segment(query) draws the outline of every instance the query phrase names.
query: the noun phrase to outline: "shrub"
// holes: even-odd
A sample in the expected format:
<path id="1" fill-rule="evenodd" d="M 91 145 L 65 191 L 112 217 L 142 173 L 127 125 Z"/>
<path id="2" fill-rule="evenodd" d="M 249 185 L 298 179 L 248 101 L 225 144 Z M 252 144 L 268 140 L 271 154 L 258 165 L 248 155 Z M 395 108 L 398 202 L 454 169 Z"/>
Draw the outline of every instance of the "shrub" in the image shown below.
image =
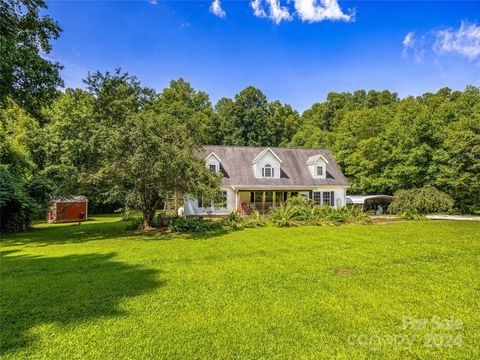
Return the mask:
<path id="1" fill-rule="evenodd" d="M 169 219 L 168 225 L 169 229 L 173 232 L 191 232 L 193 233 L 198 232 L 203 232 L 221 229 L 224 226 L 223 221 L 214 221 L 195 218 L 187 217 L 173 217 Z"/>
<path id="2" fill-rule="evenodd" d="M 243 226 L 252 228 L 265 226 L 266 225 L 261 213 L 258 210 L 254 209 L 249 216 L 244 218 L 243 221 Z"/>
<path id="3" fill-rule="evenodd" d="M 278 207 L 271 211 L 268 216 L 269 219 L 272 224 L 279 227 L 285 227 L 295 225 L 297 225 L 299 220 L 301 220 L 302 216 L 301 206 L 293 205 L 287 203 L 286 205 L 282 204 Z"/>
<path id="4" fill-rule="evenodd" d="M 324 205 L 325 206 L 314 206 L 311 210 L 311 215 L 309 219 L 309 222 L 314 225 L 336 225 L 346 223 L 367 223 L 371 222 L 367 215 L 363 211 L 361 208 L 348 206 L 337 208 L 332 208 L 328 206 Z"/>
<path id="5" fill-rule="evenodd" d="M 337 225 L 347 223 L 370 223 L 371 221 L 361 209 L 356 207 L 348 207 L 332 208 L 326 205 L 322 206 L 312 204 L 308 202 L 304 202 L 303 205 L 292 205 L 287 202 L 287 205 L 282 205 L 269 213 L 269 221 L 274 225 L 279 227 L 305 224 L 316 225 Z"/>
<path id="6" fill-rule="evenodd" d="M 389 212 L 393 214 L 404 214 L 408 213 L 423 214 L 443 212 L 449 212 L 453 208 L 454 202 L 450 196 L 440 191 L 433 187 L 424 187 L 422 188 L 416 188 L 408 190 L 400 190 L 395 192 L 393 201 L 389 207 Z"/>
<path id="7" fill-rule="evenodd" d="M 426 220 L 425 216 L 422 215 L 418 213 L 418 211 L 414 208 L 407 208 L 401 215 L 402 218 L 409 220 Z"/>
<path id="8" fill-rule="evenodd" d="M 307 207 L 311 207 L 315 205 L 315 202 L 311 199 L 301 196 L 295 196 L 290 198 L 286 201 L 286 205 L 298 206 Z"/>
<path id="9" fill-rule="evenodd" d="M 240 216 L 238 212 L 234 211 L 222 220 L 222 222 L 224 226 L 229 227 L 235 230 L 243 229 L 243 220 L 241 216 Z"/>

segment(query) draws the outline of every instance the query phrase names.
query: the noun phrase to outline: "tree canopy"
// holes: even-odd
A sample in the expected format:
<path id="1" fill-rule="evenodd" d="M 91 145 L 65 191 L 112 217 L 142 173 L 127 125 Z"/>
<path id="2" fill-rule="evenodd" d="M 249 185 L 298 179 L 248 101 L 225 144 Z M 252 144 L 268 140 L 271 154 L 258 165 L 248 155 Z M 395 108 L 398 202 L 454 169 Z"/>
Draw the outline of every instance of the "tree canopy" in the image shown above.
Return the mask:
<path id="1" fill-rule="evenodd" d="M 60 64 L 46 57 L 61 32 L 60 26 L 41 11 L 47 6 L 43 0 L 4 0 L 0 5 L 0 172 L 0 211 L 2 215 L 2 231 L 26 230 L 32 218 L 44 216 L 50 200 L 56 196 L 87 195 L 92 211 L 109 211 L 127 206 L 143 208 L 145 225 L 150 227 L 156 208 L 175 192 L 204 195 L 214 198 L 219 186 L 219 177 L 209 171 L 195 154 L 203 144 L 329 148 L 351 184 L 350 193 L 367 194 L 393 194 L 400 190 L 434 187 L 453 199 L 456 212 L 480 213 L 480 88 L 469 85 L 461 92 L 443 88 L 436 92 L 402 98 L 390 91 L 358 90 L 352 93 L 329 93 L 325 101 L 314 104 L 300 115 L 289 105 L 276 100 L 270 101 L 260 89 L 250 85 L 231 98 L 222 98 L 212 105 L 208 94 L 193 88 L 183 77 L 173 81 L 160 92 L 144 87 L 135 76 L 121 70 L 89 73 L 84 81 L 85 89 L 61 89 Z"/>
<path id="2" fill-rule="evenodd" d="M 60 76 L 61 65 L 41 55 L 41 53 L 48 54 L 52 50 L 51 41 L 58 38 L 61 30 L 59 25 L 47 15 L 41 15 L 40 10 L 47 7 L 44 0 L 3 0 L 0 4 L 0 59 L 0 105 L 11 99 L 31 114 L 41 119 L 40 109 L 58 95 L 58 86 L 63 86 L 63 82 Z"/>

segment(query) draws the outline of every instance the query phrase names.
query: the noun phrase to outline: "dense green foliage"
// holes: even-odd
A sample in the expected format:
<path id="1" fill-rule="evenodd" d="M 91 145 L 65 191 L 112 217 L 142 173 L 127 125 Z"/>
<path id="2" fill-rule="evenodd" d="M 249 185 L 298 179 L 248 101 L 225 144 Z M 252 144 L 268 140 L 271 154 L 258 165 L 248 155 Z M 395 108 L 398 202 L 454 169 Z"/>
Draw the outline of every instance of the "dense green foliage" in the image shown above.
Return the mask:
<path id="1" fill-rule="evenodd" d="M 478 263 L 480 223 L 463 221 L 402 222 L 385 225 L 353 225 L 334 227 L 304 227 L 278 228 L 270 226 L 231 232 L 221 231 L 210 234 L 169 234 L 125 231 L 126 224 L 117 217 L 96 217 L 97 221 L 75 225 L 40 225 L 34 232 L 4 236 L 1 243 L 0 322 L 0 357 L 8 359 L 100 359 L 121 358 L 218 359 L 244 358 L 367 359 L 480 359 L 480 324 L 478 320 L 478 282 L 480 276 Z M 433 329 L 430 322 L 422 329 L 404 328 L 404 317 L 429 320 L 434 316 L 462 321 L 460 329 Z M 461 346 L 425 346 L 429 335 L 438 336 L 441 345 L 461 334 Z M 397 346 L 383 336 L 412 336 L 413 343 Z M 355 342 L 361 334 L 367 334 L 367 344 Z"/>
<path id="2" fill-rule="evenodd" d="M 44 0 L 2 0 L 0 6 L 0 105 L 4 104 L 8 99 L 12 99 L 33 115 L 40 116 L 40 111 L 43 105 L 48 104 L 58 93 L 57 87 L 63 85 L 59 72 L 61 65 L 45 58 L 41 53 L 48 54 L 52 48 L 50 43 L 52 39 L 57 39 L 61 30 L 58 24 L 47 15 L 41 15 L 42 9 L 47 7 Z"/>
<path id="3" fill-rule="evenodd" d="M 478 214 L 480 207 L 480 88 L 469 86 L 462 92 L 443 89 L 437 93 L 402 99 L 388 92 L 360 91 L 350 94 L 330 94 L 325 103 L 315 105 L 300 116 L 290 107 L 277 102 L 269 103 L 260 90 L 250 87 L 241 92 L 233 99 L 221 99 L 213 108 L 206 93 L 194 89 L 182 79 L 174 81 L 158 95 L 151 89 L 142 88 L 135 77 L 117 70 L 112 73 L 96 73 L 86 78 L 87 90 L 68 89 L 43 110 L 45 124 L 33 118 L 12 100 L 7 101 L 0 112 L 2 122 L 0 154 L 1 162 L 16 179 L 18 189 L 35 195 L 37 214 L 44 212 L 49 198 L 56 195 L 83 194 L 89 198 L 92 211 L 118 209 L 141 204 L 140 198 L 131 193 L 131 189 L 138 189 L 139 171 L 151 170 L 155 164 L 164 164 L 166 173 L 181 169 L 169 179 L 177 184 L 179 191 L 203 182 L 206 186 L 197 186 L 195 192 L 212 192 L 213 179 L 208 180 L 205 174 L 195 177 L 200 163 L 181 166 L 200 145 L 204 143 L 311 147 L 330 148 L 351 183 L 350 193 L 376 193 L 393 194 L 398 190 L 433 186 L 452 197 L 456 211 Z M 176 161 L 166 161 L 156 149 L 168 139 L 167 143 L 175 147 Z M 167 192 L 165 187 L 156 189 L 153 204 L 163 204 L 166 197 L 172 195 L 173 184 Z M 180 186 L 179 182 L 187 173 L 192 186 Z M 133 147 L 141 151 L 134 154 Z"/>
<path id="4" fill-rule="evenodd" d="M 142 86 L 136 77 L 121 71 L 89 73 L 85 81 L 85 89 L 70 89 L 60 92 L 59 65 L 41 56 L 51 50 L 51 41 L 59 37 L 60 27 L 54 20 L 42 14 L 44 0 L 8 0 L 1 3 L 0 40 L 0 84 L 0 165 L 7 183 L 14 182 L 7 197 L 22 199 L 24 215 L 7 214 L 11 218 L 24 219 L 27 223 L 19 225 L 18 230 L 27 228 L 32 217 L 44 217 L 50 199 L 57 196 L 84 195 L 89 198 L 90 213 L 135 207 L 143 209 L 146 223 L 151 223 L 153 214 L 176 193 L 185 192 L 213 197 L 219 181 L 201 169 L 200 162 L 191 156 L 204 144 L 263 146 L 317 147 L 330 149 L 350 182 L 350 193 L 370 194 L 375 193 L 392 194 L 399 190 L 434 186 L 454 199 L 456 211 L 467 213 L 480 213 L 480 88 L 468 85 L 464 91 L 453 91 L 447 88 L 420 96 L 401 99 L 393 92 L 359 90 L 352 93 L 329 93 L 325 102 L 315 104 L 300 116 L 291 106 L 277 101 L 269 102 L 262 90 L 249 86 L 231 98 L 222 98 L 214 106 L 205 92 L 195 90 L 183 79 L 174 80 L 160 93 Z M 21 207 L 9 207 L 9 212 Z M 285 217 L 292 209 L 285 209 Z"/>
<path id="5" fill-rule="evenodd" d="M 0 223 L 0 232 L 5 232 L 24 231 L 29 229 L 31 219 L 34 212 L 32 201 L 22 190 L 18 188 L 17 184 L 13 176 L 7 171 L 0 168 L 0 212 L 1 216 Z"/>
<path id="6" fill-rule="evenodd" d="M 249 86 L 240 92 L 232 99 L 223 98 L 219 100 L 215 107 L 215 112 L 213 116 L 214 121 L 210 130 L 211 135 L 210 137 L 212 145 L 213 144 L 255 146 L 286 146 L 300 126 L 300 120 L 297 112 L 288 105 L 283 104 L 278 101 L 268 103 L 265 95 L 262 91 L 256 88 Z"/>
<path id="7" fill-rule="evenodd" d="M 419 214 L 440 213 L 444 213 L 449 211 L 453 208 L 454 202 L 450 196 L 432 187 L 426 187 L 424 188 L 418 188 L 407 190 L 400 190 L 395 192 L 393 201 L 389 207 L 389 212 L 396 214 L 401 214 L 411 212 Z"/>
<path id="8" fill-rule="evenodd" d="M 480 212 L 480 88 L 469 86 L 463 91 L 452 91 L 448 88 L 442 89 L 435 94 L 427 93 L 421 96 L 401 99 L 391 92 L 359 91 L 353 93 L 329 94 L 325 103 L 316 104 L 302 114 L 302 126 L 290 142 L 290 146 L 313 147 L 325 147 L 332 150 L 338 162 L 351 184 L 350 192 L 364 194 L 392 194 L 397 190 L 415 188 L 426 186 L 434 186 L 451 196 L 455 201 L 455 206 L 463 212 Z"/>
<path id="9" fill-rule="evenodd" d="M 321 206 L 313 204 L 293 204 L 288 202 L 284 205 L 282 205 L 268 213 L 268 221 L 278 227 L 283 227 L 303 225 L 334 225 L 354 223 L 370 223 L 369 219 L 365 213 L 358 207 L 352 206 L 336 208 L 332 208 L 329 206 Z"/>
<path id="10" fill-rule="evenodd" d="M 359 223 L 364 224 L 372 223 L 367 215 L 358 207 L 352 206 L 337 208 L 332 208 L 328 206 L 321 206 L 300 197 L 289 199 L 286 204 L 282 204 L 266 214 L 262 215 L 257 210 L 248 215 L 241 215 L 236 212 L 232 212 L 229 216 L 216 220 L 193 218 L 195 217 L 173 217 L 169 219 L 168 227 L 174 232 L 188 232 L 193 233 L 224 229 L 229 229 L 238 230 L 246 228 L 259 227 L 269 224 L 278 227 L 303 226 L 313 225 L 322 226 Z M 135 220 L 130 227 L 130 229 L 138 229 L 142 224 Z"/>
<path id="11" fill-rule="evenodd" d="M 125 127 L 115 144 L 115 150 L 104 165 L 103 174 L 121 191 L 125 191 L 126 197 L 126 204 L 134 208 L 142 209 L 144 213 L 144 227 L 150 227 L 156 211 L 165 200 L 176 194 L 201 194 L 212 198 L 219 185 L 219 176 L 206 168 L 203 159 L 191 155 L 199 149 L 193 137 L 189 136 L 185 126 L 178 122 L 176 118 L 159 115 L 148 109 L 139 113 L 126 121 Z"/>

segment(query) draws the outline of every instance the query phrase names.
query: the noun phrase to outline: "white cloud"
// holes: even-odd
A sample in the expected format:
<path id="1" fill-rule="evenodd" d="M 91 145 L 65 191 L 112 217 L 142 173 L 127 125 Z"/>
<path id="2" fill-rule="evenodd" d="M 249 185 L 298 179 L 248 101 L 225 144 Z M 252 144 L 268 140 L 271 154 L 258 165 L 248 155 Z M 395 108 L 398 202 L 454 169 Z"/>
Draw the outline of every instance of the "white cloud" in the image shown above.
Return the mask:
<path id="1" fill-rule="evenodd" d="M 462 55 L 472 60 L 480 56 L 480 26 L 476 24 L 470 24 L 466 21 L 462 21 L 459 29 L 445 29 L 437 31 L 435 35 L 435 43 L 433 49 L 438 53 L 450 53 Z"/>
<path id="2" fill-rule="evenodd" d="M 413 31 L 406 34 L 402 43 L 403 45 L 402 56 L 405 58 L 410 58 L 410 57 L 414 59 L 418 62 L 422 62 L 425 54 L 425 47 L 426 37 L 422 35 L 419 39 Z"/>
<path id="3" fill-rule="evenodd" d="M 338 0 L 294 0 L 295 8 L 298 16 L 302 21 L 311 22 L 309 23 L 330 20 L 353 21 L 355 13 L 351 11 L 347 14 L 343 12 L 338 3 Z"/>
<path id="4" fill-rule="evenodd" d="M 264 11 L 261 1 L 263 0 L 252 0 L 250 3 L 250 5 L 254 11 L 254 15 L 257 17 L 259 17 L 266 18 L 267 16 L 265 10 Z"/>
<path id="5" fill-rule="evenodd" d="M 217 16 L 223 18 L 226 16 L 226 12 L 222 9 L 220 0 L 213 0 L 210 7 L 210 11 Z"/>
<path id="6" fill-rule="evenodd" d="M 157 0 L 148 0 L 149 4 L 153 5 L 157 5 Z"/>
<path id="7" fill-rule="evenodd" d="M 404 48 L 409 48 L 413 46 L 414 46 L 415 42 L 415 33 L 413 32 L 409 32 L 405 37 L 403 41 L 403 44 Z"/>
<path id="8" fill-rule="evenodd" d="M 250 5 L 252 8 L 256 17 L 267 18 L 271 19 L 276 25 L 283 21 L 288 21 L 292 20 L 292 16 L 286 6 L 281 6 L 279 0 L 251 0 Z M 266 3 L 268 7 L 268 12 L 264 9 L 262 1 Z"/>

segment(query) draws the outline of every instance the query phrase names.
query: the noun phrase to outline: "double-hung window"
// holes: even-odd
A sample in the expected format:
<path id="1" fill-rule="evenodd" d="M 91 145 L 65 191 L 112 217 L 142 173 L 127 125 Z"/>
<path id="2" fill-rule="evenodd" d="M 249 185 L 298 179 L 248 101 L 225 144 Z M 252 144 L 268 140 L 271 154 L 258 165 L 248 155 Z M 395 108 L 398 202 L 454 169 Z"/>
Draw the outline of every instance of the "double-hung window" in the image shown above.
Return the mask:
<path id="1" fill-rule="evenodd" d="M 332 191 L 330 192 L 323 192 L 323 200 L 322 204 L 325 205 L 334 206 L 334 192 Z"/>
<path id="2" fill-rule="evenodd" d="M 316 175 L 319 176 L 323 176 L 323 166 L 316 166 Z"/>
<path id="3" fill-rule="evenodd" d="M 314 191 L 313 194 L 313 199 L 317 204 L 321 204 L 321 202 L 322 192 L 318 191 Z"/>
<path id="4" fill-rule="evenodd" d="M 262 177 L 274 177 L 274 169 L 270 164 L 266 164 L 262 169 Z"/>
<path id="5" fill-rule="evenodd" d="M 210 170 L 215 172 L 217 171 L 216 166 L 216 164 L 209 164 L 209 168 Z"/>

